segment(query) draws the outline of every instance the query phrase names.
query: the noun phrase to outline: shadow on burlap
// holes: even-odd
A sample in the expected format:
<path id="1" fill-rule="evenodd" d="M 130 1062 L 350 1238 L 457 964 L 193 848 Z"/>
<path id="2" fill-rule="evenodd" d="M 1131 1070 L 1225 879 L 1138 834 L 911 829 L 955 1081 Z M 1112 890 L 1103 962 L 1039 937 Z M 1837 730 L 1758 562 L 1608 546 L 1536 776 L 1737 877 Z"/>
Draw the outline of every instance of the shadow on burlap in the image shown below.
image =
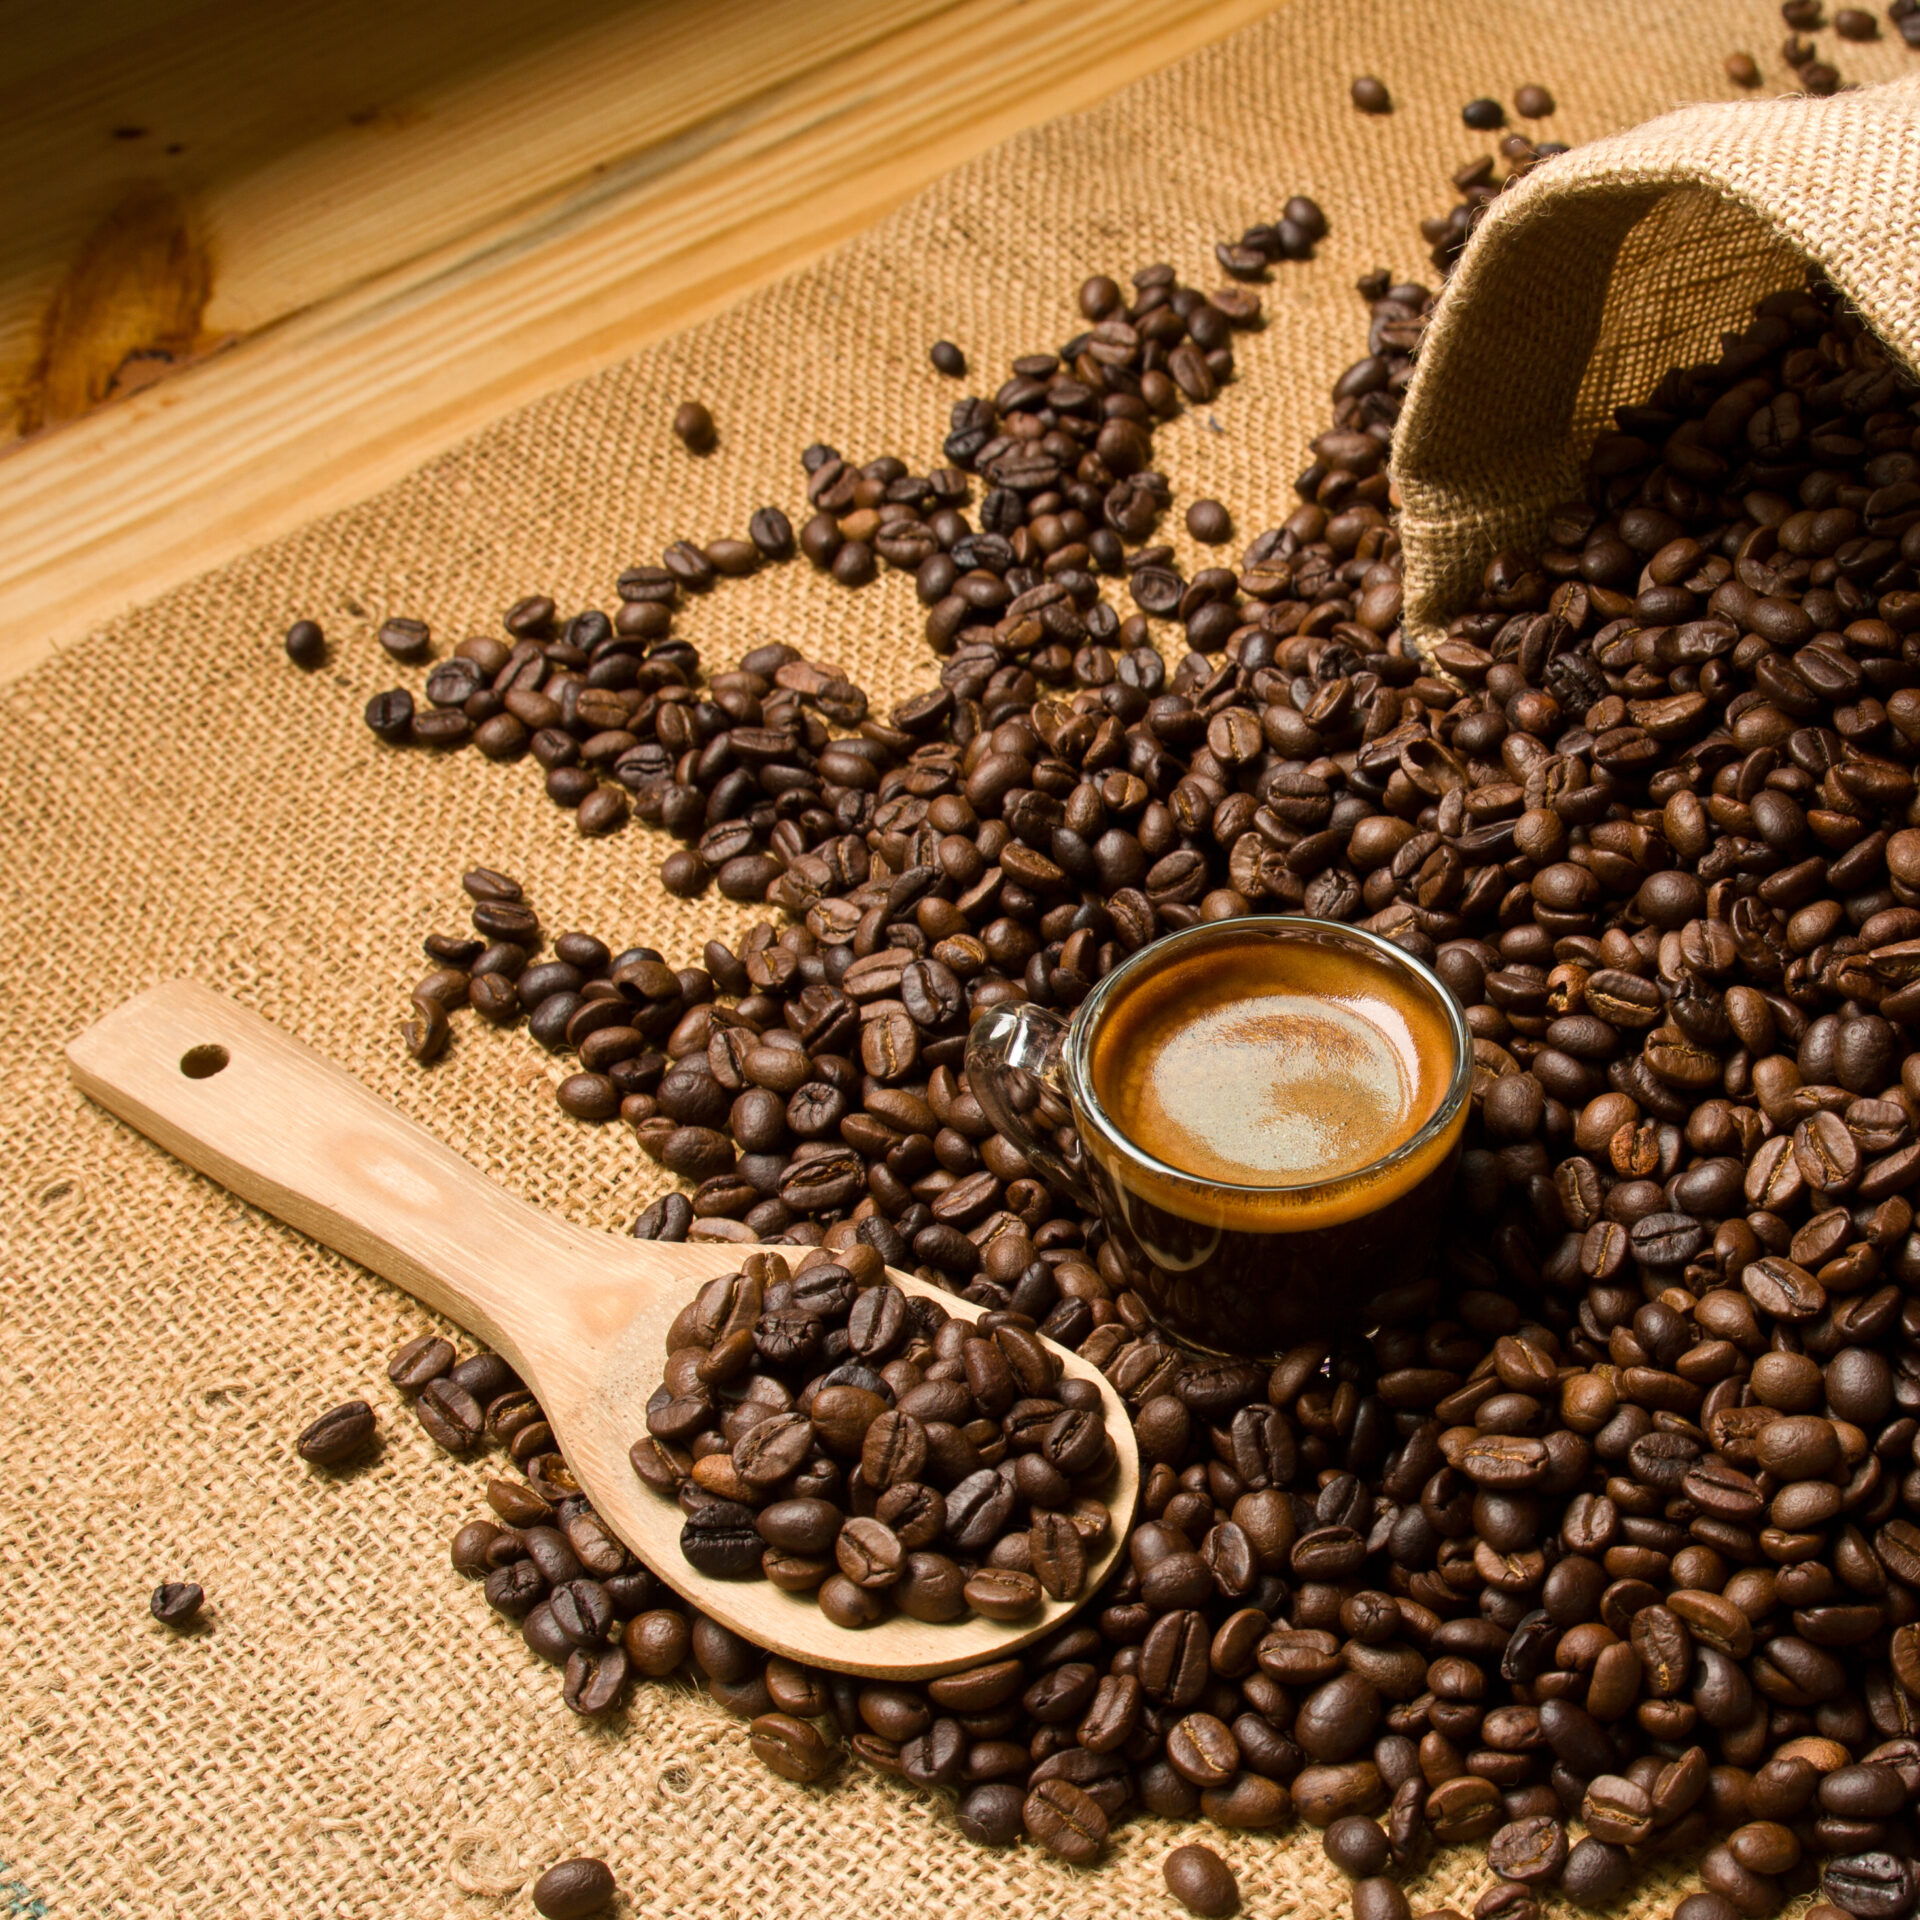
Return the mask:
<path id="1" fill-rule="evenodd" d="M 641 1686 L 616 1725 L 577 1722 L 548 1670 L 446 1565 L 451 1530 L 481 1510 L 485 1466 L 438 1455 L 384 1384 L 387 1352 L 429 1323 L 411 1301 L 185 1172 L 68 1089 L 59 1047 L 98 1013 L 165 976 L 198 975 L 341 1061 L 531 1203 L 617 1231 L 659 1187 L 625 1132 L 570 1123 L 551 1104 L 554 1064 L 527 1038 L 461 1021 L 451 1056 L 427 1073 L 407 1061 L 396 1028 L 428 931 L 460 925 L 459 871 L 478 860 L 522 875 L 547 920 L 685 955 L 746 921 L 737 908 L 667 900 L 644 833 L 583 844 L 541 796 L 535 769 L 383 752 L 359 722 L 360 704 L 392 677 L 371 636 L 386 613 L 423 614 L 444 639 L 488 626 L 524 590 L 610 607 L 614 573 L 677 537 L 737 533 L 763 500 L 798 510 L 807 442 L 934 464 L 955 387 L 925 364 L 932 338 L 962 341 L 989 392 L 1010 356 L 1071 334 L 1077 280 L 1162 259 L 1213 285 L 1212 242 L 1310 191 L 1333 227 L 1317 261 L 1279 273 L 1235 384 L 1159 437 L 1179 503 L 1217 493 L 1247 535 L 1283 515 L 1337 371 L 1365 350 L 1357 274 L 1426 272 L 1415 221 L 1450 204 L 1449 171 L 1491 143 L 1460 126 L 1461 101 L 1541 80 L 1563 103 L 1543 134 L 1585 140 L 1690 98 L 1723 96 L 1722 55 L 1747 45 L 1781 83 L 1773 5 L 1414 0 L 1388 8 L 1302 1 L 1080 118 L 1034 131 L 966 166 L 829 260 L 689 333 L 509 418 L 389 491 L 174 593 L 1 694 L 5 926 L 14 958 L 0 1012 L 10 1098 L 0 1170 L 0 1511 L 7 1533 L 0 1613 L 0 1909 L 77 1917 L 525 1915 L 531 1874 L 578 1850 L 608 1858 L 634 1914 L 931 1913 L 1013 1920 L 1170 1912 L 1158 1865 L 1180 1833 L 1161 1821 L 1128 1825 L 1097 1872 L 968 1846 L 941 1800 L 856 1769 L 826 1791 L 777 1782 L 749 1757 L 742 1729 L 689 1689 Z M 799 566 L 722 587 L 679 621 L 713 661 L 771 637 L 848 667 L 884 702 L 931 678 L 908 579 L 849 595 Z M 1259 1916 L 1345 1907 L 1311 1832 L 1211 1834 Z M 374 1464 L 338 1480 L 302 1469 L 290 1438 L 316 1411 L 356 1394 L 377 1404 L 387 1439 Z M 176 1577 L 206 1586 L 208 1626 L 176 1639 L 146 1616 L 147 1590 Z M 722 447 L 696 463 L 665 432 L 673 401 L 697 392 L 714 405 Z M 1441 1861 L 1412 1890 L 1416 1907 L 1475 1899 L 1486 1867 L 1468 1850 Z M 335 658 L 314 680 L 287 666 L 276 636 L 299 613 L 325 622 Z M 1401 104 L 1385 121 L 1353 113 L 1345 86 L 1360 71 L 1382 73 Z M 1841 51 L 1850 78 L 1889 78 L 1908 56 L 1891 43 Z"/>

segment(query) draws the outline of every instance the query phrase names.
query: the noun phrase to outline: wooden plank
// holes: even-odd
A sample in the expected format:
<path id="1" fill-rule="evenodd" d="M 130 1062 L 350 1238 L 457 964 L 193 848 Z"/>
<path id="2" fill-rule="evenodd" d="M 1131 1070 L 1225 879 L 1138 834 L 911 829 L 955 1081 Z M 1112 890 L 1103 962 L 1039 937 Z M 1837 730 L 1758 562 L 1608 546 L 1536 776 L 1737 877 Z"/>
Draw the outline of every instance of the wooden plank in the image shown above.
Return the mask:
<path id="1" fill-rule="evenodd" d="M 655 132 L 681 95 L 708 103 L 671 141 L 640 141 L 626 157 L 487 219 L 180 372 L 0 457 L 0 674 L 13 674 L 111 615 L 314 515 L 364 496 L 503 411 L 723 305 L 860 229 L 958 161 L 1028 125 L 1077 108 L 1271 10 L 1271 0 L 959 0 L 899 16 L 879 37 L 739 100 L 712 78 L 746 56 L 737 32 L 721 43 L 689 37 L 677 62 L 629 67 L 633 126 Z M 474 130 L 436 163 L 457 179 L 466 147 L 487 142 L 486 86 L 470 76 L 463 122 Z M 296 155 L 282 163 L 305 182 L 294 203 L 325 191 L 326 166 Z M 284 248 L 289 298 L 326 276 Z M 276 304 L 260 290 L 231 314 L 256 325 Z M 490 83 L 511 92 L 522 84 L 518 70 Z M 417 237 L 434 224 L 420 209 Z"/>
<path id="2" fill-rule="evenodd" d="M 802 8 L 755 0 L 576 0 L 534 9 L 509 0 L 443 0 L 374 12 L 356 0 L 292 0 L 267 10 L 236 0 L 208 0 L 104 43 L 94 29 L 100 0 L 84 0 L 76 16 L 41 8 L 0 84 L 0 178 L 12 216 L 0 232 L 0 438 L 76 417 L 112 388 L 128 347 L 152 349 L 132 372 L 255 332 L 638 152 L 672 153 L 676 141 L 785 81 L 951 8 L 956 0 L 821 0 Z"/>

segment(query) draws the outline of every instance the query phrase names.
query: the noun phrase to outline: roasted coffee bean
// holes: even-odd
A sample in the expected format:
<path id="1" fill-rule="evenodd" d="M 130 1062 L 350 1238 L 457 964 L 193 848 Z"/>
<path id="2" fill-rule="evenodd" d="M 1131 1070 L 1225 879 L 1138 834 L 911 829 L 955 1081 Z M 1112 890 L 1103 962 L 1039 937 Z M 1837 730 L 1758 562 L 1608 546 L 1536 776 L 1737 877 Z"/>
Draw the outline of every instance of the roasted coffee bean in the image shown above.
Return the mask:
<path id="1" fill-rule="evenodd" d="M 750 1745 L 754 1753 L 770 1770 L 784 1778 L 806 1784 L 815 1783 L 831 1771 L 837 1755 L 817 1726 L 810 1720 L 781 1710 L 756 1717 L 750 1724 Z"/>
<path id="2" fill-rule="evenodd" d="M 531 1894 L 534 1910 L 546 1920 L 586 1920 L 607 1910 L 614 1898 L 617 1886 L 612 1873 L 603 1860 L 588 1855 L 565 1860 L 543 1871 L 534 1881 Z"/>
<path id="3" fill-rule="evenodd" d="M 1186 523 L 1188 531 L 1196 541 L 1209 545 L 1218 545 L 1229 539 L 1232 533 L 1232 519 L 1226 507 L 1217 500 L 1203 499 L 1193 503 L 1187 510 Z"/>
<path id="4" fill-rule="evenodd" d="M 742 1578 L 758 1570 L 762 1547 L 752 1509 L 735 1501 L 708 1496 L 689 1511 L 680 1535 L 682 1553 L 697 1571 L 718 1578 Z"/>
<path id="5" fill-rule="evenodd" d="M 199 1613 L 204 1601 L 204 1592 L 199 1584 L 191 1582 L 166 1582 L 155 1588 L 150 1597 L 149 1606 L 152 1616 L 166 1626 L 183 1629 L 191 1624 Z"/>
<path id="6" fill-rule="evenodd" d="M 429 1381 L 414 1403 L 416 1416 L 431 1438 L 447 1452 L 464 1452 L 478 1444 L 484 1432 L 484 1413 L 473 1394 L 449 1377 L 443 1376 Z"/>
<path id="7" fill-rule="evenodd" d="M 1387 1835 L 1377 1821 L 1362 1815 L 1352 1814 L 1334 1820 L 1326 1828 L 1321 1840 L 1327 1858 L 1344 1873 L 1355 1880 L 1373 1877 L 1385 1871 L 1389 1859 Z"/>
<path id="8" fill-rule="evenodd" d="M 1560 1890 L 1569 1903 L 1591 1912 L 1612 1905 L 1632 1879 L 1632 1858 L 1625 1847 L 1588 1834 L 1572 1846 L 1561 1874 Z"/>
<path id="9" fill-rule="evenodd" d="M 956 1820 L 962 1832 L 977 1844 L 996 1847 L 1008 1846 L 1025 1831 L 1023 1790 L 1007 1782 L 991 1782 L 974 1787 L 962 1796 L 956 1811 Z"/>
<path id="10" fill-rule="evenodd" d="M 1073 1865 L 1090 1864 L 1103 1851 L 1108 1833 L 1108 1819 L 1098 1804 L 1083 1790 L 1064 1779 L 1044 1779 L 1029 1792 L 1023 1805 L 1022 1816 L 1026 1832 L 1053 1854 Z"/>
<path id="11" fill-rule="evenodd" d="M 431 641 L 431 632 L 426 622 L 407 616 L 393 616 L 384 621 L 378 630 L 377 637 L 382 648 L 396 660 L 409 663 L 419 661 L 427 655 Z"/>
<path id="12" fill-rule="evenodd" d="M 635 1668 L 649 1677 L 660 1678 L 674 1672 L 685 1662 L 690 1646 L 690 1635 L 685 1616 L 669 1609 L 659 1609 L 639 1614 L 627 1622 L 622 1635 L 622 1642 Z"/>
<path id="13" fill-rule="evenodd" d="M 366 1450 L 375 1438 L 377 1428 L 373 1410 L 367 1402 L 355 1398 L 318 1417 L 301 1432 L 296 1441 L 296 1452 L 310 1464 L 326 1467 L 341 1466 Z"/>
<path id="14" fill-rule="evenodd" d="M 323 632 L 318 623 L 309 619 L 298 619 L 290 625 L 284 637 L 284 649 L 290 661 L 304 671 L 311 672 L 324 665 L 327 657 L 327 648 Z"/>
<path id="15" fill-rule="evenodd" d="M 701 454 L 711 452 L 717 441 L 715 425 L 709 409 L 696 399 L 680 403 L 672 418 L 672 432 L 690 452 Z"/>
<path id="16" fill-rule="evenodd" d="M 1569 1849 L 1565 1827 L 1559 1818 L 1548 1815 L 1537 1815 L 1510 1823 L 1496 1831 L 1488 1841 L 1488 1863 L 1504 1879 L 1528 1885 L 1551 1884 L 1557 1880 L 1567 1860 Z"/>
<path id="17" fill-rule="evenodd" d="M 1209 1847 L 1192 1842 L 1174 1849 L 1163 1862 L 1163 1876 L 1169 1892 L 1191 1913 L 1213 1920 L 1236 1913 L 1240 1901 L 1238 1882 L 1228 1865 Z"/>
<path id="18" fill-rule="evenodd" d="M 458 1357 L 451 1342 L 437 1335 L 421 1335 L 396 1351 L 388 1365 L 388 1379 L 403 1392 L 416 1392 L 451 1369 Z"/>
<path id="19" fill-rule="evenodd" d="M 1029 1571 L 988 1566 L 967 1577 L 962 1595 L 971 1609 L 990 1619 L 1010 1621 L 1023 1619 L 1036 1612 L 1043 1602 L 1043 1589 L 1038 1579 Z"/>
<path id="20" fill-rule="evenodd" d="M 577 1647 L 566 1657 L 563 1681 L 563 1698 L 571 1709 L 585 1718 L 602 1718 L 619 1706 L 630 1672 L 629 1660 L 622 1645 L 609 1646 Z"/>

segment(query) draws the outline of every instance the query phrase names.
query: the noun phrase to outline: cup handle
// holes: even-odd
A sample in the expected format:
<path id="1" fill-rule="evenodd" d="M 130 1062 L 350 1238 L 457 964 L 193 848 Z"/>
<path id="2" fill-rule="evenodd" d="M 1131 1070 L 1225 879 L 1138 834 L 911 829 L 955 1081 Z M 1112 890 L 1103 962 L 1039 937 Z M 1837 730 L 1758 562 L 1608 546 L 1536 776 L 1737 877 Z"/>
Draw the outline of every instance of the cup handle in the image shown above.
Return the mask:
<path id="1" fill-rule="evenodd" d="M 1096 1201 L 1085 1175 L 1083 1154 L 1066 1085 L 1063 1060 L 1070 1022 L 1052 1011 L 1027 1003 L 1002 1003 L 982 1014 L 971 1026 L 966 1053 L 967 1084 L 989 1120 L 1054 1187 L 1085 1211 L 1095 1211 Z"/>

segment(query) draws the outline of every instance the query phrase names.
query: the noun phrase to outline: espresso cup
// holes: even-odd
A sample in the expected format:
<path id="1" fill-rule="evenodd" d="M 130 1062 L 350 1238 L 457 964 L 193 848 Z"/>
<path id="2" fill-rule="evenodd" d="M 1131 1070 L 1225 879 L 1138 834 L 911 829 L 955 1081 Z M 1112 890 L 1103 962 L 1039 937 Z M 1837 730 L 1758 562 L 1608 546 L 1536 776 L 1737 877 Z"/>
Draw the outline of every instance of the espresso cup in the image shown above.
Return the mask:
<path id="1" fill-rule="evenodd" d="M 998 1004 L 973 1023 L 966 1058 L 969 1085 L 990 1120 L 1054 1186 L 1100 1217 L 1138 1275 L 1136 1285 L 1156 1323 L 1183 1343 L 1211 1353 L 1266 1356 L 1418 1311 L 1416 1287 L 1450 1187 L 1467 1109 L 1472 1067 L 1470 1035 L 1458 1004 L 1432 970 L 1392 942 L 1359 928 L 1304 918 L 1257 916 L 1196 925 L 1144 946 L 1105 975 L 1070 1018 L 1031 1004 Z"/>

